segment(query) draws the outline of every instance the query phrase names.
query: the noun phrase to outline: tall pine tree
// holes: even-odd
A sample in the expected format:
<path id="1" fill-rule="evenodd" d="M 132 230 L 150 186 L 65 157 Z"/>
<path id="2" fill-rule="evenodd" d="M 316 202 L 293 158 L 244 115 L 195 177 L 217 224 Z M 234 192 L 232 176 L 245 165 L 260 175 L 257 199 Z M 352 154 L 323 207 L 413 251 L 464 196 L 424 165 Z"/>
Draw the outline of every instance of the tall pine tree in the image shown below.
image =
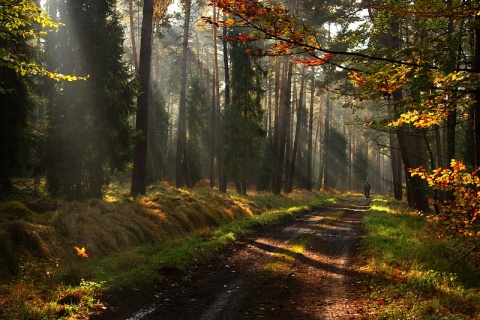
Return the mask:
<path id="1" fill-rule="evenodd" d="M 131 160 L 132 130 L 128 123 L 128 118 L 133 114 L 133 100 L 135 92 L 132 77 L 122 59 L 123 51 L 123 29 L 114 10 L 115 0 L 85 0 L 79 1 L 67 0 L 59 5 L 59 17 L 66 26 L 59 31 L 55 51 L 57 55 L 55 67 L 63 73 L 77 73 L 90 75 L 87 80 L 70 83 L 59 83 L 49 108 L 50 130 L 47 145 L 47 159 L 46 163 L 48 188 L 52 195 L 78 199 L 92 197 L 101 197 L 103 188 L 109 181 L 110 173 L 124 170 Z"/>
<path id="2" fill-rule="evenodd" d="M 231 60 L 231 69 L 232 75 L 231 79 L 232 101 L 225 111 L 225 124 L 226 142 L 224 147 L 225 155 L 225 163 L 228 176 L 235 181 L 238 191 L 245 195 L 249 181 L 250 174 L 255 166 L 254 161 L 262 146 L 262 140 L 266 132 L 262 124 L 263 112 L 261 105 L 261 99 L 263 92 L 261 81 L 264 75 L 263 71 L 253 57 L 249 56 L 245 52 L 248 46 L 240 43 L 232 43 L 230 54 Z"/>
<path id="3" fill-rule="evenodd" d="M 208 138 L 207 125 L 209 101 L 208 101 L 206 88 L 202 84 L 200 79 L 198 76 L 194 76 L 191 80 L 186 100 L 187 114 L 187 128 L 188 132 L 187 143 L 188 165 L 189 169 L 188 171 L 190 175 L 189 179 L 193 185 L 201 179 L 202 175 L 202 163 L 201 159 L 207 157 L 202 157 L 202 151 L 206 145 L 206 141 Z"/>

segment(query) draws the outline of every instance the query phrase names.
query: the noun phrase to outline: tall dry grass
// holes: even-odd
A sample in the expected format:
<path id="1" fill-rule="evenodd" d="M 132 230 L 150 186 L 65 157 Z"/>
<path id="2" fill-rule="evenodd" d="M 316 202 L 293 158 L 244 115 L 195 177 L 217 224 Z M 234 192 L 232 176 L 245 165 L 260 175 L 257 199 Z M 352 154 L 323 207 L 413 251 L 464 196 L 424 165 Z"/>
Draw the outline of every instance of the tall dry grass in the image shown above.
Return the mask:
<path id="1" fill-rule="evenodd" d="M 135 199 L 129 197 L 127 190 L 115 189 L 106 195 L 107 200 L 99 199 L 70 202 L 46 198 L 6 201 L 0 203 L 0 279 L 7 282 L 18 273 L 22 261 L 32 258 L 51 259 L 60 259 L 67 265 L 78 258 L 75 247 L 85 247 L 89 257 L 99 257 L 126 251 L 142 245 L 158 244 L 168 239 L 188 236 L 189 234 L 209 233 L 211 229 L 236 220 L 250 218 L 266 211 L 286 207 L 290 207 L 326 197 L 316 192 L 295 192 L 290 195 L 274 196 L 268 193 L 254 193 L 247 197 L 231 194 L 219 193 L 210 189 L 184 190 L 166 186 L 160 186 L 156 188 L 150 188 L 148 196 Z"/>

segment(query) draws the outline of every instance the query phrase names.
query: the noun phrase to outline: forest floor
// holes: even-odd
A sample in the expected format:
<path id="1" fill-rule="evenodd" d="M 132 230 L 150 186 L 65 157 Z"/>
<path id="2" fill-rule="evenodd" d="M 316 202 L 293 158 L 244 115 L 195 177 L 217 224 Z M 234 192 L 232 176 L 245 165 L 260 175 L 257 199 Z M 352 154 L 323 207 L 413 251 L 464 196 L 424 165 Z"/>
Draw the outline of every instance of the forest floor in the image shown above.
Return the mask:
<path id="1" fill-rule="evenodd" d="M 187 320 L 198 319 L 212 320 L 217 319 L 362 319 L 369 318 L 362 307 L 362 298 L 368 289 L 366 278 L 354 268 L 356 259 L 362 259 L 358 255 L 360 243 L 363 235 L 361 220 L 370 202 L 357 195 L 344 198 L 333 206 L 304 213 L 274 225 L 260 229 L 255 233 L 231 245 L 209 261 L 198 263 L 188 271 L 172 268 L 157 270 L 167 276 L 167 281 L 147 288 L 130 290 L 104 297 L 111 309 L 102 315 L 101 319 L 183 319 Z"/>

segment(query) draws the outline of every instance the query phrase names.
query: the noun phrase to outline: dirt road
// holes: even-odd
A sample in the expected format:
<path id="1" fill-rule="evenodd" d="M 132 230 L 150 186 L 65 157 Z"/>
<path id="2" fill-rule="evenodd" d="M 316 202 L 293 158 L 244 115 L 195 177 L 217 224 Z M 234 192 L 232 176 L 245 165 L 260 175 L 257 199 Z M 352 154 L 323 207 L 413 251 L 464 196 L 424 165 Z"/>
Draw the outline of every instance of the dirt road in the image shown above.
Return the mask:
<path id="1" fill-rule="evenodd" d="M 260 231 L 254 235 L 231 246 L 218 257 L 206 264 L 202 264 L 185 273 L 168 270 L 171 274 L 169 281 L 152 292 L 137 292 L 146 303 L 144 308 L 128 315 L 126 319 L 183 319 L 187 320 L 246 319 L 366 319 L 357 300 L 360 284 L 350 263 L 357 253 L 362 234 L 360 221 L 370 202 L 359 196 L 348 196 L 332 207 L 309 212 Z"/>

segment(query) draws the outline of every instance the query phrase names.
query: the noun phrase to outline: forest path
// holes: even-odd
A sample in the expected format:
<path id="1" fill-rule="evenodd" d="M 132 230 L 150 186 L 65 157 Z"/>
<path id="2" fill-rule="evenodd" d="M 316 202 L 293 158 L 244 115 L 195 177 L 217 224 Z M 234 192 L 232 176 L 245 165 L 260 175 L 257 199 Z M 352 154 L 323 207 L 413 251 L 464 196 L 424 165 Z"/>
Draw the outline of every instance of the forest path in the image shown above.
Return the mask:
<path id="1" fill-rule="evenodd" d="M 187 320 L 248 319 L 366 319 L 357 301 L 361 284 L 351 266 L 360 244 L 362 234 L 361 219 L 368 208 L 370 202 L 357 194 L 343 199 L 333 206 L 304 213 L 275 225 L 263 229 L 246 239 L 237 242 L 208 263 L 197 266 L 184 275 L 175 275 L 165 284 L 143 297 L 143 301 L 150 303 L 147 307 L 130 315 L 127 319 L 133 320 L 144 319 L 183 319 Z"/>

